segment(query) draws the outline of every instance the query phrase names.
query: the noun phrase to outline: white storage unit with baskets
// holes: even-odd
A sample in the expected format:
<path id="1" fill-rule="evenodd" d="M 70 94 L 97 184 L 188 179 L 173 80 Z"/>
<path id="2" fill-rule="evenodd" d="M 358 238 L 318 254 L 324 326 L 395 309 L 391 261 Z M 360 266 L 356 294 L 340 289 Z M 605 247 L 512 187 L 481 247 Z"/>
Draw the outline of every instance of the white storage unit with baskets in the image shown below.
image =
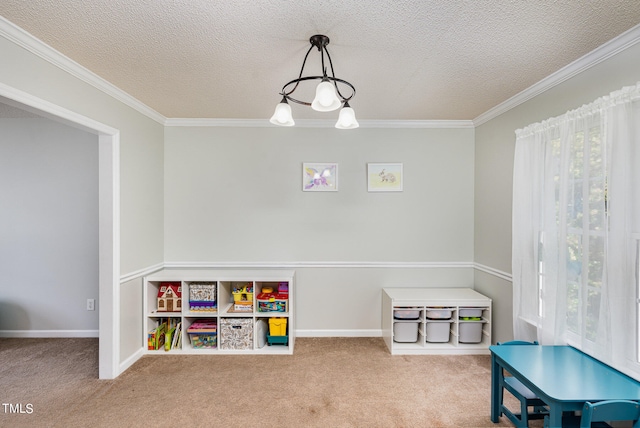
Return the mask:
<path id="1" fill-rule="evenodd" d="M 491 343 L 491 299 L 469 288 L 385 288 L 382 292 L 382 332 L 384 341 L 392 354 L 488 354 Z"/>

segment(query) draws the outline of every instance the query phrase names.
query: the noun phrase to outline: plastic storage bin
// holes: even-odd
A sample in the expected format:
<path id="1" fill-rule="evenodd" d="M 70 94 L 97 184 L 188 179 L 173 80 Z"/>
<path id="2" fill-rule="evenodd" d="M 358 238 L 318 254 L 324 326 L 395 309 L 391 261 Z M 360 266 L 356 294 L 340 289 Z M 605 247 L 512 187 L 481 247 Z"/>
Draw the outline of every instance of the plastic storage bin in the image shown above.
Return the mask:
<path id="1" fill-rule="evenodd" d="M 482 339 L 482 332 L 483 322 L 459 322 L 459 343 L 480 343 Z"/>
<path id="2" fill-rule="evenodd" d="M 194 322 L 187 330 L 191 344 L 194 349 L 214 349 L 217 345 L 217 325 L 212 321 L 206 321 L 200 320 Z"/>
<path id="3" fill-rule="evenodd" d="M 412 308 L 407 308 L 405 309 L 398 309 L 394 310 L 394 319 L 409 320 L 418 320 L 420 316 L 420 310 Z"/>
<path id="4" fill-rule="evenodd" d="M 410 321 L 395 321 L 393 328 L 393 339 L 395 342 L 408 343 L 413 343 L 417 342 L 418 338 L 418 329 L 419 323 Z"/>
<path id="5" fill-rule="evenodd" d="M 288 295 L 284 295 L 268 293 L 262 293 L 257 296 L 258 312 L 287 312 L 288 300 Z"/>
<path id="6" fill-rule="evenodd" d="M 460 308 L 459 311 L 459 316 L 460 318 L 469 317 L 473 317 L 473 318 L 482 316 L 482 308 Z"/>
<path id="7" fill-rule="evenodd" d="M 427 320 L 428 319 L 450 319 L 452 315 L 452 310 L 448 308 L 427 308 L 426 313 Z"/>
<path id="8" fill-rule="evenodd" d="M 269 335 L 274 336 L 283 336 L 287 335 L 287 318 L 269 318 Z"/>
<path id="9" fill-rule="evenodd" d="M 426 341 L 433 343 L 444 343 L 449 342 L 450 338 L 450 327 L 451 323 L 445 322 L 426 322 Z"/>

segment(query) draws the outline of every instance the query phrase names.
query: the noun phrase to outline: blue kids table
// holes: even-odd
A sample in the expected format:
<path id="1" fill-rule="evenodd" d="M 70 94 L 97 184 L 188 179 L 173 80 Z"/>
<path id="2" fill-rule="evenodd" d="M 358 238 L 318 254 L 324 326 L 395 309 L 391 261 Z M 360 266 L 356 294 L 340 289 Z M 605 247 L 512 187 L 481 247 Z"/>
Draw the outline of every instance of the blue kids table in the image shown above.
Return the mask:
<path id="1" fill-rule="evenodd" d="M 530 389 L 550 407 L 549 422 L 551 427 L 561 427 L 562 412 L 581 410 L 586 401 L 592 402 L 605 400 L 622 399 L 640 401 L 640 383 L 630 377 L 570 346 L 541 346 L 496 345 L 489 347 L 492 357 L 491 421 L 496 423 L 501 415 L 502 390 L 500 386 L 504 368 Z"/>

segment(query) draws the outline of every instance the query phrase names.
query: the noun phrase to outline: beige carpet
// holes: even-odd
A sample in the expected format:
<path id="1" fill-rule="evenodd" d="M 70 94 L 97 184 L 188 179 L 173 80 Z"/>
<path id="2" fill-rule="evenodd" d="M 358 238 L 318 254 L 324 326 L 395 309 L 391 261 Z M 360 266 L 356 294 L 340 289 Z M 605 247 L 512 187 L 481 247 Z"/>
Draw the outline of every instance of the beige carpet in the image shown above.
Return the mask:
<path id="1" fill-rule="evenodd" d="M 145 356 L 114 381 L 98 380 L 98 339 L 0 339 L 0 427 L 126 427 L 144 426 L 165 427 L 483 427 L 512 426 L 504 416 L 497 425 L 490 421 L 490 356 L 391 356 L 381 338 L 298 338 L 293 356 L 262 356 L 258 355 L 224 356 Z M 21 408 L 24 413 L 10 413 Z"/>

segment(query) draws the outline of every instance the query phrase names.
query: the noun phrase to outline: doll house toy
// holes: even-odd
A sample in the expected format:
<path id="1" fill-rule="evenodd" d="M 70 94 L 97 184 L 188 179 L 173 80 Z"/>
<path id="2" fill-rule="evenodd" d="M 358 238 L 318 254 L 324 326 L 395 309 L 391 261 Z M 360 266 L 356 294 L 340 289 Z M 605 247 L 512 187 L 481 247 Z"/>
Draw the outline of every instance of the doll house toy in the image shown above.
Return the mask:
<path id="1" fill-rule="evenodd" d="M 182 287 L 180 282 L 161 282 L 160 285 L 157 296 L 157 312 L 180 312 L 182 309 Z"/>

